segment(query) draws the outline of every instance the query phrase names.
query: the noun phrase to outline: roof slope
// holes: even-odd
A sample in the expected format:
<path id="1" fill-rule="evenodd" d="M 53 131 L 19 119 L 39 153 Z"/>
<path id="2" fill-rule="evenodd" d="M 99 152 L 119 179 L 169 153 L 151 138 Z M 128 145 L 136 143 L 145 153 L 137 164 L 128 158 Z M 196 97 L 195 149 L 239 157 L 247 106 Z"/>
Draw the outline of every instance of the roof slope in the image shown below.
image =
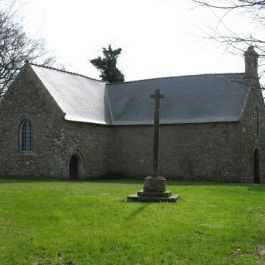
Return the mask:
<path id="1" fill-rule="evenodd" d="M 44 67 L 31 64 L 32 68 L 51 95 L 65 114 L 65 119 L 73 121 L 86 122 L 101 124 L 107 124 L 111 123 L 111 118 L 108 105 L 108 101 L 106 97 L 106 90 L 105 83 L 100 81 L 89 78 L 84 76 L 47 67 Z"/>
<path id="2" fill-rule="evenodd" d="M 161 105 L 160 124 L 166 124 L 199 123 L 206 122 L 217 122 L 238 121 L 248 92 L 248 87 L 243 73 L 231 74 L 212 74 L 188 76 L 162 78 L 111 84 L 109 84 L 80 75 L 51 68 L 34 65 L 30 65 L 34 71 L 65 114 L 65 119 L 73 121 L 94 123 L 98 124 L 121 125 L 153 124 L 153 115 L 154 101 L 150 97 L 156 88 L 160 89 L 165 98 L 161 100 Z"/>
<path id="3" fill-rule="evenodd" d="M 153 124 L 153 115 L 154 101 L 149 97 L 158 87 L 165 98 L 161 100 L 160 121 L 161 124 L 171 124 L 192 123 L 211 122 L 234 121 L 239 120 L 243 104 L 248 92 L 248 87 L 243 73 L 237 74 L 210 74 L 153 79 L 138 81 L 107 85 L 113 115 L 114 123 L 118 125 L 133 124 Z"/>

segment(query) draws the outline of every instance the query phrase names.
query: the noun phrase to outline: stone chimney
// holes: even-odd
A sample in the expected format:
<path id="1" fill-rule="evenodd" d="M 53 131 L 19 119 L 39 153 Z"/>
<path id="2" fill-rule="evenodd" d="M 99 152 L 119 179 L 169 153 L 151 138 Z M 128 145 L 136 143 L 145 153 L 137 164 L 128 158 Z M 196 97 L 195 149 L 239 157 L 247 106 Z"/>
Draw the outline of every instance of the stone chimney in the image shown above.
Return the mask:
<path id="1" fill-rule="evenodd" d="M 258 78 L 258 58 L 259 56 L 257 52 L 255 51 L 253 46 L 249 46 L 247 50 L 244 54 L 245 60 L 245 74 L 246 78 Z"/>

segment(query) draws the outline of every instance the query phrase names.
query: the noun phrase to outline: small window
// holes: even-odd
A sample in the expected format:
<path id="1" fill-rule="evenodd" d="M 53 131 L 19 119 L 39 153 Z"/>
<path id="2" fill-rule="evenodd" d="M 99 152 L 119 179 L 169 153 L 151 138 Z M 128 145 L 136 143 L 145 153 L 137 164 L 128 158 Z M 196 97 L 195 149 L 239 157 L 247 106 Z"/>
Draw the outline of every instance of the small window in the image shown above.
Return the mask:
<path id="1" fill-rule="evenodd" d="M 254 110 L 254 118 L 253 116 L 254 124 L 254 135 L 257 136 L 259 135 L 259 111 L 258 107 L 255 107 Z"/>
<path id="2" fill-rule="evenodd" d="M 23 120 L 23 121 L 20 128 L 20 151 L 23 152 L 32 152 L 32 126 L 30 121 L 28 120 Z"/>

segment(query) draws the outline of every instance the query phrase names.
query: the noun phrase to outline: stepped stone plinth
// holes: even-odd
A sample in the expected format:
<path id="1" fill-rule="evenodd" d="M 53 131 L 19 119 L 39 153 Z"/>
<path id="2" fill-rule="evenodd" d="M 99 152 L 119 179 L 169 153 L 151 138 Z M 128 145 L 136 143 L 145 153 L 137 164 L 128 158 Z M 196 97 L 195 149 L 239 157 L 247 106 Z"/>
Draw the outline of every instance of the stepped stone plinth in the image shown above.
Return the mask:
<path id="1" fill-rule="evenodd" d="M 150 176 L 145 178 L 144 184 L 144 188 L 136 193 L 128 196 L 127 199 L 131 201 L 146 202 L 159 202 L 163 201 L 170 202 L 176 202 L 178 195 L 176 195 L 172 196 L 170 191 L 166 191 L 166 179 L 163 177 L 150 177 Z"/>

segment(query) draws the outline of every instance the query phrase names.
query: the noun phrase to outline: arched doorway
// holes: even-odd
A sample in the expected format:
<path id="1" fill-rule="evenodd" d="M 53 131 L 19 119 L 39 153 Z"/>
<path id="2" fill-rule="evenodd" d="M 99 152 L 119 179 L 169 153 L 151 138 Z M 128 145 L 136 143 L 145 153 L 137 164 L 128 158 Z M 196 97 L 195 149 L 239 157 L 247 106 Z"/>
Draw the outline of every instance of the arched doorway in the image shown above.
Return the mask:
<path id="1" fill-rule="evenodd" d="M 253 164 L 254 168 L 253 166 L 254 172 L 254 182 L 260 184 L 260 166 L 259 157 L 259 153 L 258 149 L 255 149 L 254 154 L 254 166 Z"/>
<path id="2" fill-rule="evenodd" d="M 79 176 L 79 159 L 77 155 L 72 155 L 71 160 L 70 158 L 69 169 L 69 178 L 72 179 L 77 179 Z"/>

